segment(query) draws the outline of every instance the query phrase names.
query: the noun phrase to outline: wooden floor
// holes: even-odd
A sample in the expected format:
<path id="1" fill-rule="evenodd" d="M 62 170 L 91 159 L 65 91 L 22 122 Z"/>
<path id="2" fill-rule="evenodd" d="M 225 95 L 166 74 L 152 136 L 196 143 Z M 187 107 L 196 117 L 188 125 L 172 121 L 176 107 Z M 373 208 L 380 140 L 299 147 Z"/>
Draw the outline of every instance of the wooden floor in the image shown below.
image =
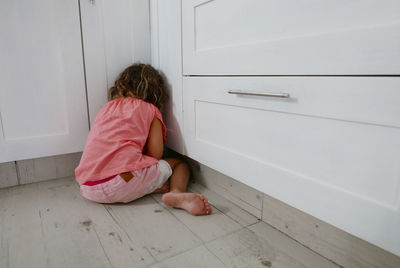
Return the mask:
<path id="1" fill-rule="evenodd" d="M 184 211 L 167 207 L 161 203 L 161 195 L 146 196 L 129 204 L 101 205 L 88 201 L 80 196 L 79 188 L 72 177 L 3 189 L 0 189 L 0 267 L 115 267 L 285 267 L 316 267 L 320 268 L 339 267 L 249 214 L 225 199 L 198 184 L 191 184 L 190 191 L 201 193 L 208 197 L 214 210 L 212 215 L 194 217 Z"/>

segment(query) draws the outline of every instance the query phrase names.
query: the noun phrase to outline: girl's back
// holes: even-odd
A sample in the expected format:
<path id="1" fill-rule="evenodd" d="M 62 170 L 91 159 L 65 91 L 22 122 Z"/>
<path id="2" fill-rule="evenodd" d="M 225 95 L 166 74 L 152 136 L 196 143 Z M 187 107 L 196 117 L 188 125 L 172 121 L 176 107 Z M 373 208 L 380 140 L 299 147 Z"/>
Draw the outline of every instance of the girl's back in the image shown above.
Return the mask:
<path id="1" fill-rule="evenodd" d="M 158 159 L 142 154 L 148 136 L 152 120 L 156 117 L 162 122 L 161 114 L 157 108 L 151 104 L 135 98 L 128 97 L 113 100 L 104 105 L 98 113 L 92 127 L 87 140 L 80 164 L 76 170 L 77 181 L 81 184 L 91 181 L 97 181 L 114 175 L 133 170 L 140 169 L 155 164 Z M 163 123 L 163 135 L 165 140 L 166 129 Z"/>

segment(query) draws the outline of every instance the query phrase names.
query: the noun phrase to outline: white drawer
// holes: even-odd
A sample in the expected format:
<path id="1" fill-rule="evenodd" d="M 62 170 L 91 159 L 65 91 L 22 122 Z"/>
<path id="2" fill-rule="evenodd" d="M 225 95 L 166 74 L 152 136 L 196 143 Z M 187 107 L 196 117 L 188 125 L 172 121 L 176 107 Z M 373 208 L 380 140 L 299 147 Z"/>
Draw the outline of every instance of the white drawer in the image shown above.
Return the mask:
<path id="1" fill-rule="evenodd" d="M 350 1 L 346 0 L 307 1 L 303 0 L 240 0 L 236 1 L 224 0 L 213 1 L 205 0 L 184 0 L 182 4 L 183 64 L 184 75 L 325 75 L 359 75 L 400 74 L 400 1 L 394 0 L 381 1 L 377 0 Z"/>
<path id="2" fill-rule="evenodd" d="M 311 78 L 299 77 L 234 77 L 222 78 L 184 77 L 184 137 L 187 155 L 223 173 L 355 235 L 400 255 L 400 211 L 400 77 L 315 77 Z M 256 91 L 266 93 L 289 93 L 291 98 L 280 98 L 227 94 L 228 90 Z"/>

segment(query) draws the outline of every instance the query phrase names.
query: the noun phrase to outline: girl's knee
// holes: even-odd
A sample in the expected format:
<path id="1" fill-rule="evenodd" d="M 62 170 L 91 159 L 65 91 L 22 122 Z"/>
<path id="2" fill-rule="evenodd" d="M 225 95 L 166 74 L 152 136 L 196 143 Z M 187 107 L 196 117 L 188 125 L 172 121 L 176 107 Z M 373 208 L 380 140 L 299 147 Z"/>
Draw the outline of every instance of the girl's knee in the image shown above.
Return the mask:
<path id="1" fill-rule="evenodd" d="M 189 169 L 189 167 L 187 163 L 180 159 L 176 158 L 165 158 L 167 159 L 162 159 L 164 160 L 169 164 L 172 170 L 173 170 L 178 166 L 185 167 L 183 168 Z"/>
<path id="2" fill-rule="evenodd" d="M 181 161 L 177 164 L 178 167 L 178 165 L 183 168 L 187 170 L 189 170 L 189 165 L 185 162 L 183 160 L 179 160 Z"/>

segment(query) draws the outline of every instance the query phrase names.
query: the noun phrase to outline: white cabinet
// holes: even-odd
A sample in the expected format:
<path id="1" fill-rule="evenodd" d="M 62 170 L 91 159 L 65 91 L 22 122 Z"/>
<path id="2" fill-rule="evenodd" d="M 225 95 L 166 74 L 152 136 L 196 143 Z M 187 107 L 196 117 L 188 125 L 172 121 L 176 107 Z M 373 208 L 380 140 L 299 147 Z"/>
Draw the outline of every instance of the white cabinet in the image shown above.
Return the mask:
<path id="1" fill-rule="evenodd" d="M 307 77 L 216 77 L 212 78 L 186 77 L 184 81 L 184 137 L 188 156 L 288 204 L 364 239 L 398 254 L 400 250 L 400 187 L 400 94 L 399 90 L 400 78 L 361 77 Z M 228 94 L 229 90 L 240 90 L 244 92 L 257 92 L 263 94 L 290 94 L 289 98 Z"/>
<path id="2" fill-rule="evenodd" d="M 78 1 L 55 1 L 5 0 L 0 2 L 0 31 L 1 35 L 0 50 L 0 162 L 4 162 L 64 153 L 76 152 L 82 150 L 89 129 L 88 124 L 82 52 Z"/>
<path id="3" fill-rule="evenodd" d="M 125 0 L 121 1 L 101 0 L 65 0 L 53 1 L 5 0 L 0 2 L 0 79 L 1 83 L 0 92 L 0 162 L 12 161 L 82 151 L 89 131 L 89 121 L 92 122 L 97 112 L 107 101 L 107 91 L 113 84 L 118 74 L 125 68 L 134 62 L 150 63 L 150 39 L 149 0 Z"/>
<path id="4" fill-rule="evenodd" d="M 223 0 L 184 0 L 182 4 L 183 54 L 183 71 L 185 75 L 377 75 L 400 74 L 400 2 L 396 0 L 381 1 L 377 0 L 352 1 L 344 0 L 313 1 L 307 0 L 241 0 L 237 1 Z"/>
<path id="5" fill-rule="evenodd" d="M 107 90 L 114 85 L 116 78 L 123 70 L 134 62 L 151 63 L 150 48 L 150 25 L 149 0 L 120 0 L 116 1 L 110 0 L 80 0 L 82 19 L 82 33 L 85 63 L 87 88 L 90 122 L 93 122 L 98 111 L 107 101 Z"/>
<path id="6" fill-rule="evenodd" d="M 172 115 L 183 120 L 167 127 L 183 131 L 182 153 L 196 160 L 335 226 L 400 256 L 400 101 L 400 1 L 384 1 L 371 0 L 361 1 L 292 1 L 252 0 L 248 1 L 206 0 L 155 0 L 151 15 L 161 20 L 159 31 L 153 33 L 158 39 L 153 39 L 158 54 L 155 60 L 172 83 L 173 106 L 183 105 L 183 118 L 175 108 Z M 246 93 L 277 94 L 282 97 L 288 94 L 290 98 L 229 94 L 228 91 L 242 91 Z M 181 10 L 182 23 L 177 19 Z M 170 8 L 160 8 L 170 3 Z M 171 55 L 177 59 L 170 60 Z"/>
<path id="7" fill-rule="evenodd" d="M 151 0 L 151 9 L 152 43 L 152 63 L 155 68 L 159 69 L 166 78 L 170 97 L 168 105 L 166 105 L 168 110 L 163 113 L 165 122 L 167 127 L 167 146 L 179 153 L 184 154 L 183 127 L 182 87 L 182 60 L 181 55 L 182 51 L 181 38 L 181 0 Z"/>

